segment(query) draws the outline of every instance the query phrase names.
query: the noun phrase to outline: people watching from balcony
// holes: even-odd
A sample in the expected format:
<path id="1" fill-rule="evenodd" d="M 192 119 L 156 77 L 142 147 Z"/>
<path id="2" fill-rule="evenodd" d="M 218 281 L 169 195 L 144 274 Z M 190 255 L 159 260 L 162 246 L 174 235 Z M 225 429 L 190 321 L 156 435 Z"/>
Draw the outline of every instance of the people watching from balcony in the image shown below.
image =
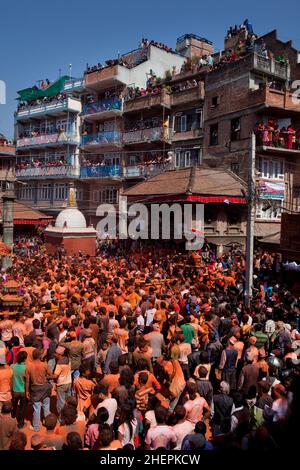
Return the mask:
<path id="1" fill-rule="evenodd" d="M 167 152 L 166 155 L 159 154 L 153 155 L 151 153 L 147 154 L 147 153 L 140 156 L 136 156 L 137 160 L 135 165 L 124 165 L 127 166 L 132 166 L 136 167 L 143 168 L 149 167 L 154 165 L 158 167 L 164 167 L 172 162 L 172 152 Z M 120 164 L 113 163 L 109 159 L 105 158 L 98 157 L 94 158 L 86 156 L 83 156 L 81 163 L 81 167 L 86 168 L 91 167 L 95 168 L 107 166 L 119 166 Z"/>
<path id="2" fill-rule="evenodd" d="M 13 143 L 14 142 L 6 138 L 6 136 L 3 136 L 5 135 L 0 133 L 0 146 L 11 146 Z"/>
<path id="3" fill-rule="evenodd" d="M 162 87 L 158 86 L 147 86 L 146 88 L 132 87 L 128 87 L 127 93 L 124 99 L 126 101 L 140 97 L 150 96 L 153 95 L 157 95 L 161 93 Z"/>
<path id="4" fill-rule="evenodd" d="M 143 48 L 147 47 L 150 45 L 152 45 L 159 48 L 164 50 L 167 52 L 173 52 L 173 49 L 170 47 L 160 42 L 157 42 L 153 40 L 150 40 L 150 41 L 146 38 L 142 38 L 140 43 L 140 47 Z"/>
<path id="5" fill-rule="evenodd" d="M 292 150 L 300 150 L 300 129 L 296 130 L 292 124 L 280 128 L 276 119 L 269 119 L 267 123 L 261 121 L 257 123 L 254 130 L 257 138 L 257 144 L 269 147 L 284 148 Z"/>
<path id="6" fill-rule="evenodd" d="M 36 168 L 55 167 L 68 166 L 69 164 L 65 157 L 61 157 L 57 160 L 44 160 L 32 158 L 32 159 L 21 160 L 19 163 L 16 163 L 16 170 L 24 170 L 30 168 Z"/>
<path id="7" fill-rule="evenodd" d="M 45 89 L 49 86 L 50 86 L 52 82 L 51 83 L 47 77 L 46 79 L 41 81 L 40 86 L 41 89 Z"/>
<path id="8" fill-rule="evenodd" d="M 100 71 L 105 68 L 120 65 L 130 69 L 138 65 L 143 62 L 145 62 L 148 58 L 148 54 L 147 52 L 148 46 L 154 46 L 159 48 L 167 52 L 173 52 L 172 48 L 162 43 L 153 40 L 149 40 L 143 37 L 140 43 L 140 51 L 137 51 L 136 56 L 134 61 L 130 58 L 131 54 L 126 54 L 116 59 L 110 59 L 106 61 L 104 66 L 99 61 L 97 64 L 90 66 L 87 62 L 86 67 L 85 74 L 89 74 L 98 71 Z"/>
<path id="9" fill-rule="evenodd" d="M 183 91 L 194 88 L 199 86 L 200 81 L 195 79 L 191 79 L 193 80 L 188 80 L 181 82 L 178 84 L 173 85 L 169 87 L 171 92 L 174 93 L 180 92 Z"/>
<path id="10" fill-rule="evenodd" d="M 108 92 L 107 90 L 101 98 L 97 98 L 95 95 L 91 94 L 87 95 L 85 100 L 85 104 L 92 104 L 97 102 L 101 102 L 103 100 L 117 99 L 121 99 L 122 97 L 122 93 L 118 91 L 111 91 L 109 90 Z"/>
<path id="11" fill-rule="evenodd" d="M 158 117 L 154 117 L 154 118 L 147 119 L 143 120 L 143 119 L 132 124 L 129 124 L 125 131 L 126 132 L 132 132 L 146 129 L 157 128 L 162 128 L 164 124 L 162 120 Z"/>
<path id="12" fill-rule="evenodd" d="M 66 138 L 66 130 L 62 127 L 58 127 L 54 126 L 49 126 L 49 128 L 47 129 L 43 129 L 38 127 L 30 129 L 23 129 L 19 134 L 19 139 L 35 137 L 38 137 L 42 135 L 47 135 L 58 134 L 59 141 L 60 140 L 62 140 L 62 136 Z M 69 123 L 69 127 L 71 128 L 71 126 Z"/>
<path id="13" fill-rule="evenodd" d="M 33 100 L 31 100 L 27 102 L 22 102 L 18 104 L 17 110 L 18 112 L 23 110 L 29 107 L 33 107 L 38 106 L 45 104 L 50 104 L 50 103 L 63 101 L 67 98 L 67 94 L 63 92 L 61 92 L 51 97 L 45 97 L 41 99 Z"/>

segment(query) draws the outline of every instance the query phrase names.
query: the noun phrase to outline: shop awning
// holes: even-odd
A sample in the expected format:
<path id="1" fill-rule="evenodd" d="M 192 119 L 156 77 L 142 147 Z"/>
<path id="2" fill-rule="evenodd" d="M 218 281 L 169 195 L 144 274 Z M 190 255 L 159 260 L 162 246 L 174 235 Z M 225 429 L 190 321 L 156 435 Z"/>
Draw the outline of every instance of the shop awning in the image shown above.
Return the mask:
<path id="1" fill-rule="evenodd" d="M 14 225 L 48 225 L 50 221 L 49 219 L 40 220 L 24 219 L 14 219 Z"/>

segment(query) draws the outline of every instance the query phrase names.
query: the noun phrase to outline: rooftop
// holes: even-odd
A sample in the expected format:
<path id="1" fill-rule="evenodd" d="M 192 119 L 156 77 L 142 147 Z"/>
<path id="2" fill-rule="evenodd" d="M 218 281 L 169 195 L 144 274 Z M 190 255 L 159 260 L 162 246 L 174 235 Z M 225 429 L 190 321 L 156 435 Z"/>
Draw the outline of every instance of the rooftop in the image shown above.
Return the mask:
<path id="1" fill-rule="evenodd" d="M 186 195 L 220 196 L 222 200 L 215 202 L 226 202 L 226 197 L 243 198 L 243 192 L 246 187 L 244 182 L 231 172 L 224 170 L 219 170 L 208 168 L 188 168 L 181 169 L 162 172 L 162 173 L 132 187 L 125 191 L 124 195 L 129 197 L 150 196 L 163 196 Z"/>

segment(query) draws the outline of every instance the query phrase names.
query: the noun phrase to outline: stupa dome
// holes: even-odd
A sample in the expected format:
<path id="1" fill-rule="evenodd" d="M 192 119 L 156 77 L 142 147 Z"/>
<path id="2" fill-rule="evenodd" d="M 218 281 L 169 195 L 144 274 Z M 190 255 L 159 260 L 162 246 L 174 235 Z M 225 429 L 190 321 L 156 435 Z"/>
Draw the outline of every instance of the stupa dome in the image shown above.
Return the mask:
<path id="1" fill-rule="evenodd" d="M 70 208 L 62 210 L 58 215 L 56 219 L 55 226 L 57 228 L 83 228 L 83 229 L 87 227 L 86 220 L 84 216 L 81 211 L 74 207 L 75 208 Z"/>

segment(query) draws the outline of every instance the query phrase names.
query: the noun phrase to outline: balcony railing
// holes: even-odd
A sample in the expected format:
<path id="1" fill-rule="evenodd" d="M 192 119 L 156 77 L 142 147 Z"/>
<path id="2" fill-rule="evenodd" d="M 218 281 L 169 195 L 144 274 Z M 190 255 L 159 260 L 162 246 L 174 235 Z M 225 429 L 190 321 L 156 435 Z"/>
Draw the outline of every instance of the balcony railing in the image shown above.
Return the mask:
<path id="1" fill-rule="evenodd" d="M 120 131 L 114 130 L 116 131 L 112 131 L 100 132 L 96 134 L 92 134 L 88 135 L 82 137 L 81 145 L 83 146 L 102 145 L 115 145 L 120 146 L 121 144 L 121 135 Z"/>
<path id="2" fill-rule="evenodd" d="M 184 132 L 174 132 L 172 138 L 172 142 L 176 142 L 177 141 L 193 139 L 197 138 L 202 137 L 203 133 L 203 129 L 201 128 L 197 128 L 199 129 L 188 130 Z"/>
<path id="3" fill-rule="evenodd" d="M 101 88 L 102 84 L 106 83 L 106 85 L 117 83 L 130 83 L 130 70 L 124 66 L 118 65 L 112 65 L 90 73 L 85 74 L 85 83 L 87 87 L 96 88 Z"/>
<path id="4" fill-rule="evenodd" d="M 9 144 L 5 145 L 1 145 L 0 143 L 0 155 L 12 155 L 12 157 L 15 153 L 15 148 L 14 146 Z"/>
<path id="5" fill-rule="evenodd" d="M 141 110 L 147 108 L 162 106 L 170 108 L 171 96 L 167 91 L 163 90 L 158 94 L 153 94 L 145 96 L 140 96 L 135 98 L 129 99 L 124 102 L 124 112 L 136 111 Z"/>
<path id="6" fill-rule="evenodd" d="M 85 84 L 84 82 L 84 78 L 81 78 L 77 79 L 72 79 L 65 82 L 64 87 L 64 92 L 79 91 L 83 89 Z"/>
<path id="7" fill-rule="evenodd" d="M 96 178 L 117 177 L 121 177 L 123 172 L 122 166 L 118 165 L 104 165 L 102 166 L 97 166 L 81 167 L 80 174 L 81 178 Z"/>
<path id="8" fill-rule="evenodd" d="M 292 111 L 300 111 L 300 99 L 294 94 L 290 91 L 286 90 L 286 91 L 274 89 L 267 86 L 264 86 L 257 90 L 250 91 L 246 99 L 252 100 L 249 102 L 251 105 L 256 104 L 264 104 L 268 106 L 268 107 L 281 108 Z"/>
<path id="9" fill-rule="evenodd" d="M 138 130 L 134 131 L 124 132 L 123 139 L 124 144 L 129 144 L 147 142 L 163 141 L 167 141 L 170 139 L 171 131 L 169 128 L 159 127 L 154 127 L 156 128 L 151 128 Z"/>
<path id="10" fill-rule="evenodd" d="M 37 105 L 22 107 L 17 113 L 17 119 L 25 118 L 29 118 L 50 113 L 59 113 L 65 111 L 81 112 L 81 101 L 76 99 L 69 97 L 61 100 L 55 100 L 48 103 L 44 103 Z"/>
<path id="11" fill-rule="evenodd" d="M 252 60 L 253 68 L 262 72 L 279 77 L 286 80 L 290 79 L 290 68 L 288 64 L 284 64 L 280 62 L 274 60 L 268 59 L 256 53 L 251 54 Z"/>
<path id="12" fill-rule="evenodd" d="M 121 111 L 122 109 L 122 100 L 118 98 L 110 98 L 108 99 L 100 100 L 100 101 L 93 103 L 88 104 L 84 106 L 83 110 L 83 114 L 85 115 L 89 115 L 99 113 L 105 113 L 109 111 Z"/>
<path id="13" fill-rule="evenodd" d="M 144 165 L 132 166 L 128 166 L 124 168 L 124 177 L 130 178 L 139 177 L 143 177 L 147 178 L 153 176 L 154 176 L 164 171 L 171 170 L 175 168 L 174 163 L 166 163 L 164 164 L 154 164 Z"/>
<path id="14" fill-rule="evenodd" d="M 187 89 L 179 91 L 173 92 L 171 96 L 172 106 L 184 104 L 188 102 L 204 100 L 204 86 L 203 82 L 200 82 L 200 84 L 192 88 Z"/>
<path id="15" fill-rule="evenodd" d="M 78 138 L 77 134 L 70 133 L 64 132 L 65 133 L 60 133 L 40 135 L 35 137 L 28 137 L 22 138 L 17 140 L 17 148 L 25 147 L 29 147 L 37 145 L 62 144 L 70 143 L 74 145 L 78 143 Z"/>
<path id="16" fill-rule="evenodd" d="M 59 177 L 63 178 L 74 177 L 79 176 L 79 171 L 71 165 L 61 165 L 63 166 L 51 167 L 40 167 L 28 168 L 20 169 L 16 170 L 16 178 L 29 178 L 50 177 L 55 177 L 55 178 Z"/>

